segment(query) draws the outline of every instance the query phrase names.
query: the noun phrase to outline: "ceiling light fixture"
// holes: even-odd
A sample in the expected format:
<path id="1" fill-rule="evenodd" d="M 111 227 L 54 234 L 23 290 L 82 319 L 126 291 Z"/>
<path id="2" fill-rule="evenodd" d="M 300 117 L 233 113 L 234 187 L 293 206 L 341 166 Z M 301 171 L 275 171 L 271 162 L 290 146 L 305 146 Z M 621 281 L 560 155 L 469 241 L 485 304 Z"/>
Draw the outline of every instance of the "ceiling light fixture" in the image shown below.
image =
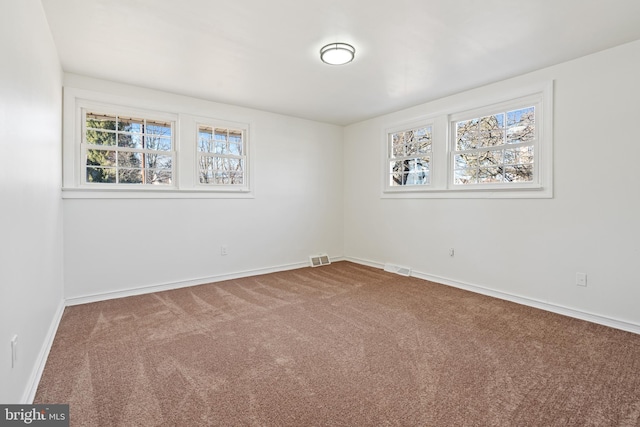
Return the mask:
<path id="1" fill-rule="evenodd" d="M 328 64 L 333 65 L 342 65 L 350 62 L 354 59 L 355 53 L 355 48 L 349 44 L 343 43 L 331 43 L 321 48 L 320 53 L 320 57 L 322 61 Z"/>

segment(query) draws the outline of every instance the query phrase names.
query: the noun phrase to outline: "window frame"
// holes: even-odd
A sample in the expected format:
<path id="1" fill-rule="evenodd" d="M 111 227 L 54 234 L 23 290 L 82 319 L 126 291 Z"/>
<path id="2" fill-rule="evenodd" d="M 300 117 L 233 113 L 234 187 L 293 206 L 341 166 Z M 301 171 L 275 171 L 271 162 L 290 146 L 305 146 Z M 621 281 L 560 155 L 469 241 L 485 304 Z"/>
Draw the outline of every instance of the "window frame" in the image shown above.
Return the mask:
<path id="1" fill-rule="evenodd" d="M 432 186 L 433 179 L 431 166 L 433 163 L 434 149 L 433 151 L 435 136 L 434 138 L 435 124 L 433 119 L 426 119 L 422 120 L 414 120 L 390 127 L 385 130 L 385 169 L 386 173 L 383 177 L 383 184 L 385 191 L 394 192 L 406 192 L 419 191 Z M 401 132 L 414 131 L 421 128 L 430 128 L 431 138 L 429 153 L 425 155 L 429 156 L 429 182 L 425 184 L 417 184 L 401 185 L 395 186 L 391 184 L 391 177 L 392 173 L 390 164 L 398 158 L 393 156 L 393 150 L 392 135 Z M 415 156 L 403 156 L 401 157 L 412 158 L 423 157 L 417 152 Z"/>
<path id="2" fill-rule="evenodd" d="M 540 178 L 540 166 L 539 155 L 541 148 L 541 131 L 544 127 L 544 109 L 542 104 L 543 100 L 541 94 L 526 96 L 496 104 L 456 113 L 449 115 L 448 162 L 448 188 L 453 191 L 483 190 L 506 191 L 533 189 L 540 189 L 542 185 Z M 455 183 L 455 155 L 460 152 L 456 148 L 456 126 L 458 122 L 504 113 L 533 106 L 535 110 L 534 134 L 533 143 L 526 145 L 532 145 L 534 149 L 533 176 L 532 181 L 527 182 L 497 183 L 480 183 L 461 185 Z M 520 144 L 510 145 L 505 143 L 501 148 L 524 146 Z M 481 148 L 466 150 L 480 152 Z M 486 147 L 489 152 L 489 147 Z"/>
<path id="3" fill-rule="evenodd" d="M 251 171 L 250 156 L 250 147 L 249 140 L 250 128 L 249 124 L 201 117 L 196 119 L 195 124 L 196 139 L 195 142 L 195 160 L 194 169 L 195 175 L 194 180 L 195 184 L 199 189 L 212 191 L 227 192 L 246 192 L 250 190 Z M 200 127 L 202 126 L 211 127 L 212 129 L 219 128 L 223 128 L 229 130 L 238 130 L 242 132 L 242 154 L 238 156 L 234 155 L 225 155 L 221 154 L 220 157 L 233 158 L 243 160 L 243 184 L 227 184 L 205 183 L 200 182 L 200 159 L 207 154 L 198 150 Z"/>
<path id="4" fill-rule="evenodd" d="M 173 189 L 177 188 L 176 183 L 177 179 L 176 164 L 177 157 L 176 140 L 177 116 L 164 113 L 127 110 L 121 107 L 107 106 L 100 106 L 96 107 L 84 105 L 82 103 L 80 107 L 81 113 L 80 160 L 80 165 L 79 185 L 82 187 L 98 189 L 123 189 L 127 187 L 134 189 L 154 190 L 157 188 Z M 87 174 L 87 164 L 86 160 L 88 150 L 115 151 L 117 157 L 119 153 L 130 152 L 151 154 L 155 151 L 171 156 L 172 160 L 171 175 L 171 184 L 166 184 L 152 185 L 145 183 L 110 183 L 88 182 L 86 178 Z M 153 121 L 161 121 L 170 123 L 171 133 L 171 150 L 165 151 L 152 150 L 143 148 L 139 149 L 120 147 L 117 143 L 113 146 L 113 150 L 105 150 L 99 146 L 95 146 L 86 142 L 87 128 L 87 122 L 86 118 L 87 112 L 99 113 L 116 117 L 133 117 Z M 117 135 L 125 133 L 116 129 L 112 132 Z M 150 136 L 144 132 L 143 136 Z M 116 171 L 120 170 L 116 164 Z M 143 167 L 142 172 L 147 168 Z"/>
<path id="5" fill-rule="evenodd" d="M 415 117 L 410 121 L 385 127 L 384 132 L 382 179 L 381 198 L 553 198 L 553 80 L 518 88 L 512 88 L 496 95 L 495 92 L 485 96 L 476 96 L 473 101 L 464 103 L 451 103 L 448 108 L 419 117 Z M 534 179 L 530 182 L 454 185 L 454 168 L 456 140 L 455 123 L 462 120 L 482 117 L 493 113 L 509 111 L 528 106 L 535 106 L 535 125 L 536 139 L 534 151 Z M 423 185 L 395 187 L 388 185 L 388 144 L 389 133 L 404 126 L 433 122 L 432 143 L 432 153 L 430 166 L 431 180 L 430 185 Z"/>

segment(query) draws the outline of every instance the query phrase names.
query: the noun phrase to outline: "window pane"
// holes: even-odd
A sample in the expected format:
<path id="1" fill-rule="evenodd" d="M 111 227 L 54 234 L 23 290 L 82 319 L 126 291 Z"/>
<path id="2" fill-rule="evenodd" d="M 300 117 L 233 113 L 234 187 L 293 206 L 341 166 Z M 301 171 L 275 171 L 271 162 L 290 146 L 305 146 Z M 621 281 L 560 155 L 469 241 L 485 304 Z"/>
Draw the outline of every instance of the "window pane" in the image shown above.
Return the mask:
<path id="1" fill-rule="evenodd" d="M 118 117 L 118 130 L 121 131 L 135 133 L 142 133 L 143 131 L 144 120 L 139 118 Z"/>
<path id="2" fill-rule="evenodd" d="M 391 164 L 391 171 L 393 172 L 397 172 L 408 171 L 409 167 L 409 160 L 405 160 L 403 161 L 392 161 Z"/>
<path id="3" fill-rule="evenodd" d="M 210 156 L 201 156 L 199 160 L 201 173 L 202 172 L 206 172 L 213 171 L 214 169 L 214 158 Z"/>
<path id="4" fill-rule="evenodd" d="M 478 183 L 502 182 L 503 180 L 502 167 L 491 167 L 489 168 L 479 168 L 477 176 L 478 180 Z"/>
<path id="5" fill-rule="evenodd" d="M 429 183 L 429 169 L 424 169 L 422 170 L 414 170 L 408 173 L 407 176 L 405 185 L 424 185 Z"/>
<path id="6" fill-rule="evenodd" d="M 145 154 L 146 162 L 146 167 L 153 169 L 171 169 L 172 165 L 172 156 L 163 155 L 157 154 Z"/>
<path id="7" fill-rule="evenodd" d="M 503 145 L 505 142 L 504 131 L 501 129 L 492 129 L 494 130 L 482 131 L 480 132 L 478 137 L 477 146 L 478 148 L 483 147 L 489 147 Z"/>
<path id="8" fill-rule="evenodd" d="M 414 162 L 411 163 L 411 167 L 407 181 L 407 185 L 424 185 L 430 182 L 430 156 L 423 156 L 425 157 L 416 158 Z"/>
<path id="9" fill-rule="evenodd" d="M 244 184 L 244 173 L 240 172 L 232 172 L 230 175 L 231 183 L 233 184 L 240 185 Z"/>
<path id="10" fill-rule="evenodd" d="M 244 184 L 244 160 L 242 159 L 213 156 L 201 156 L 199 160 L 199 182 L 205 184 Z"/>
<path id="11" fill-rule="evenodd" d="M 461 151 L 476 148 L 477 144 L 477 132 L 466 131 L 457 133 L 456 150 Z"/>
<path id="12" fill-rule="evenodd" d="M 409 130 L 405 132 L 405 155 L 409 156 L 412 155 L 416 155 L 417 153 L 418 148 L 417 144 L 417 140 L 415 136 L 415 132 L 413 130 Z"/>
<path id="13" fill-rule="evenodd" d="M 404 156 L 405 154 L 404 132 L 398 132 L 391 135 L 392 145 L 392 157 Z"/>
<path id="14" fill-rule="evenodd" d="M 524 122 L 529 123 L 533 125 L 535 120 L 534 121 L 535 111 L 535 107 L 528 107 L 507 112 L 507 127 L 517 126 Z"/>
<path id="15" fill-rule="evenodd" d="M 221 154 L 225 154 L 226 152 L 226 140 L 220 140 L 216 139 L 214 142 L 214 153 Z"/>
<path id="16" fill-rule="evenodd" d="M 200 173 L 200 183 L 204 184 L 213 183 L 213 172 L 206 170 L 201 170 Z"/>
<path id="17" fill-rule="evenodd" d="M 402 186 L 406 184 L 407 178 L 407 174 L 402 172 L 403 171 L 396 171 L 398 172 L 393 172 L 391 176 L 391 185 L 394 186 Z"/>
<path id="18" fill-rule="evenodd" d="M 115 183 L 116 179 L 116 172 L 115 168 L 86 167 L 86 182 L 93 183 Z"/>
<path id="19" fill-rule="evenodd" d="M 460 154 L 455 156 L 454 160 L 456 169 L 467 168 L 476 166 L 478 162 L 478 155 L 473 153 L 469 153 L 465 154 Z"/>
<path id="20" fill-rule="evenodd" d="M 118 147 L 137 148 L 143 148 L 142 139 L 142 135 L 132 134 L 118 134 Z"/>
<path id="21" fill-rule="evenodd" d="M 394 161 L 390 163 L 391 185 L 424 185 L 430 182 L 430 156 L 425 156 L 417 158 L 398 161 Z"/>
<path id="22" fill-rule="evenodd" d="M 171 184 L 172 175 L 170 170 L 162 169 L 154 169 L 156 170 L 151 169 L 146 171 L 146 184 Z"/>
<path id="23" fill-rule="evenodd" d="M 116 151 L 96 150 L 87 150 L 87 159 L 86 165 L 109 166 L 114 166 L 116 158 Z"/>
<path id="24" fill-rule="evenodd" d="M 535 132 L 535 111 L 534 107 L 526 108 L 507 112 L 507 143 L 511 144 L 525 142 L 530 142 L 534 140 Z"/>
<path id="25" fill-rule="evenodd" d="M 504 175 L 505 181 L 510 182 L 529 182 L 533 180 L 533 165 L 516 165 L 514 166 L 506 166 L 504 169 Z"/>
<path id="26" fill-rule="evenodd" d="M 222 141 L 226 142 L 227 140 L 227 136 L 228 130 L 226 129 L 220 128 L 216 128 L 215 131 L 214 137 L 216 141 Z"/>
<path id="27" fill-rule="evenodd" d="M 140 168 L 142 164 L 142 153 L 124 152 L 120 151 L 118 154 L 118 167 Z"/>
<path id="28" fill-rule="evenodd" d="M 98 131 L 94 130 L 86 130 L 86 143 L 93 145 L 99 145 L 112 146 L 116 145 L 116 133 Z"/>
<path id="29" fill-rule="evenodd" d="M 425 154 L 431 151 L 431 135 L 430 128 L 420 128 L 415 130 L 405 132 L 405 135 L 407 142 L 406 144 L 405 155 Z"/>
<path id="30" fill-rule="evenodd" d="M 204 126 L 200 126 L 198 136 L 198 152 L 215 153 L 225 155 L 231 155 L 242 156 L 244 151 L 243 138 L 243 131 L 223 128 L 215 128 Z"/>
<path id="31" fill-rule="evenodd" d="M 479 119 L 471 119 L 473 120 L 461 121 L 456 123 L 456 150 L 459 151 L 471 149 L 476 148 L 478 141 L 478 134 L 479 130 L 478 127 Z"/>
<path id="32" fill-rule="evenodd" d="M 457 132 L 461 133 L 464 132 L 474 132 L 478 130 L 478 126 L 479 120 L 477 119 L 473 119 L 469 120 L 457 122 L 456 126 Z"/>
<path id="33" fill-rule="evenodd" d="M 228 159 L 228 164 L 229 170 L 238 171 L 242 171 L 243 169 L 243 163 L 241 159 Z"/>
<path id="34" fill-rule="evenodd" d="M 534 130 L 533 126 L 521 125 L 522 126 L 517 126 L 507 129 L 507 144 L 514 144 L 533 141 L 534 137 Z"/>
<path id="35" fill-rule="evenodd" d="M 242 155 L 242 149 L 243 151 L 242 142 L 242 131 L 230 130 L 228 138 L 229 146 L 228 144 L 229 150 L 229 154 L 234 155 Z"/>
<path id="36" fill-rule="evenodd" d="M 431 126 L 426 126 L 418 128 L 392 133 L 389 134 L 389 145 L 390 158 L 415 156 L 431 153 L 432 133 L 431 135 L 432 130 Z"/>
<path id="37" fill-rule="evenodd" d="M 232 155 L 241 155 L 242 153 L 242 144 L 240 143 L 230 142 L 229 147 L 229 153 Z"/>
<path id="38" fill-rule="evenodd" d="M 98 113 L 86 112 L 86 128 L 89 128 L 105 130 L 116 130 L 116 117 L 112 115 L 106 115 Z"/>
<path id="39" fill-rule="evenodd" d="M 171 123 L 167 122 L 164 122 L 147 120 L 146 123 L 147 124 L 146 129 L 146 133 L 159 136 L 170 137 L 171 135 Z"/>
<path id="40" fill-rule="evenodd" d="M 480 131 L 499 130 L 504 128 L 504 113 L 499 113 L 501 114 L 496 114 L 483 117 L 478 120 L 478 128 Z"/>
<path id="41" fill-rule="evenodd" d="M 473 168 L 474 169 L 456 169 L 454 172 L 454 184 L 458 185 L 463 184 L 468 184 L 477 183 L 477 169 Z"/>
<path id="42" fill-rule="evenodd" d="M 223 170 L 225 169 L 224 158 L 220 157 L 214 157 L 212 158 L 213 164 L 212 162 L 214 170 Z"/>
<path id="43" fill-rule="evenodd" d="M 230 182 L 228 174 L 223 172 L 215 172 L 214 175 L 214 183 L 217 184 L 229 184 Z"/>
<path id="44" fill-rule="evenodd" d="M 131 183 L 135 184 L 142 183 L 142 169 L 118 169 L 118 182 L 127 184 Z"/>
<path id="45" fill-rule="evenodd" d="M 198 151 L 203 152 L 213 152 L 214 150 L 213 137 L 213 133 L 211 128 L 207 128 L 200 126 L 198 136 Z"/>
<path id="46" fill-rule="evenodd" d="M 534 146 L 523 146 L 525 147 L 520 147 L 508 149 L 505 150 L 504 159 L 505 164 L 528 164 L 533 163 L 534 159 Z"/>
<path id="47" fill-rule="evenodd" d="M 151 150 L 162 151 L 171 151 L 171 138 L 163 138 L 156 136 L 144 136 L 144 144 L 145 144 L 144 148 Z"/>
<path id="48" fill-rule="evenodd" d="M 494 150 L 490 151 L 487 151 L 479 153 L 478 158 L 478 163 L 480 166 L 484 166 L 501 165 L 503 158 L 503 150 Z"/>

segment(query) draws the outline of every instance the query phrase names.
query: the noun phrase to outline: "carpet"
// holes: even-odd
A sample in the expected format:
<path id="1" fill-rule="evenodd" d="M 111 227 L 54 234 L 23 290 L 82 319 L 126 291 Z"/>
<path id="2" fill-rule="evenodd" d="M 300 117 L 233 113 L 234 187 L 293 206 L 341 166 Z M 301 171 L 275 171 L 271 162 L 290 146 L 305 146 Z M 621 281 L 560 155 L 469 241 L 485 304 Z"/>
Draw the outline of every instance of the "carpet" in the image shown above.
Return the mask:
<path id="1" fill-rule="evenodd" d="M 609 426 L 640 426 L 640 336 L 634 334 L 410 277 L 405 277 L 349 262 L 338 262 L 320 268 L 306 268 L 69 307 L 65 310 L 33 403 L 69 403 L 72 426 Z"/>

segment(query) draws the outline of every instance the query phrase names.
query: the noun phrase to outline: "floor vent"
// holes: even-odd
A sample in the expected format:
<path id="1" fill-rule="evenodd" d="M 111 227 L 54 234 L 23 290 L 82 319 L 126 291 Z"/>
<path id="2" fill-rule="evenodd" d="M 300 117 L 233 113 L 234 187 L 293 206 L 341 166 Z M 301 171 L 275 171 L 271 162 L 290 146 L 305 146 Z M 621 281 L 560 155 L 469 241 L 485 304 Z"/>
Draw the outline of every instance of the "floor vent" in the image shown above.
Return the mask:
<path id="1" fill-rule="evenodd" d="M 316 267 L 331 264 L 331 262 L 327 254 L 319 254 L 321 255 L 310 256 L 310 263 L 311 267 Z"/>
<path id="2" fill-rule="evenodd" d="M 386 263 L 384 267 L 384 271 L 385 271 L 398 274 L 404 276 L 410 276 L 412 270 L 408 267 L 404 267 L 392 264 L 390 264 Z"/>

